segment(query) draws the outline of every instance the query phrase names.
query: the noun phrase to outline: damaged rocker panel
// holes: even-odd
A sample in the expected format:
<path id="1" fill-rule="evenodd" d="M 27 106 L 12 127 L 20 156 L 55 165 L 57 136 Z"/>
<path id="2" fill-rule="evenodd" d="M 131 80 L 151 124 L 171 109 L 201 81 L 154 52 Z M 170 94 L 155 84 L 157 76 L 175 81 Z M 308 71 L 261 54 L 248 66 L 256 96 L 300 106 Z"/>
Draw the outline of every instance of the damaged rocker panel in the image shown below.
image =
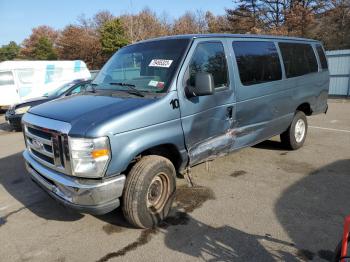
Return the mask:
<path id="1" fill-rule="evenodd" d="M 239 148 L 236 144 L 237 139 L 241 137 L 247 136 L 253 132 L 257 132 L 255 127 L 250 126 L 243 128 L 231 128 L 227 130 L 224 134 L 217 136 L 208 138 L 207 140 L 191 147 L 188 151 L 189 159 L 189 166 L 193 166 L 204 162 L 213 160 L 218 157 L 226 155 Z"/>
<path id="2" fill-rule="evenodd" d="M 209 138 L 203 142 L 199 144 L 195 145 L 191 148 L 190 148 L 188 153 L 190 158 L 189 165 L 191 166 L 207 161 L 215 159 L 217 157 L 222 156 L 227 154 L 233 150 L 233 146 L 237 136 L 237 129 L 229 129 L 224 134 L 214 137 Z"/>

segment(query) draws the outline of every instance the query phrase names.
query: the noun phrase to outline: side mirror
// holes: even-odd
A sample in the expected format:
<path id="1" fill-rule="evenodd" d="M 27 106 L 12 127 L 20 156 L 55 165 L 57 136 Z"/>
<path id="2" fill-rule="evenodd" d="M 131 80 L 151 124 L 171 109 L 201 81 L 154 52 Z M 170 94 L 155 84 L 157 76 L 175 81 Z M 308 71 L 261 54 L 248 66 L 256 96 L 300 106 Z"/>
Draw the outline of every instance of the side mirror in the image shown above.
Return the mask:
<path id="1" fill-rule="evenodd" d="M 201 96 L 205 96 L 214 94 L 215 92 L 214 80 L 212 74 L 204 72 L 200 72 L 195 75 L 195 85 L 194 87 L 188 86 L 185 88 L 186 96 L 190 98 L 190 97 Z"/>

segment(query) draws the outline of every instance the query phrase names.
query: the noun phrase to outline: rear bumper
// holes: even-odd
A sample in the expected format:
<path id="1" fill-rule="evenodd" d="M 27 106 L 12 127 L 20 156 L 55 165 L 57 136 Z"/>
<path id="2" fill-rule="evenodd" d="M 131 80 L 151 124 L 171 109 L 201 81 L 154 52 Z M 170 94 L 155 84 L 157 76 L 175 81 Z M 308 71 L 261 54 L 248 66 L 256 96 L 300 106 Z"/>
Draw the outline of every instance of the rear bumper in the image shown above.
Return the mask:
<path id="1" fill-rule="evenodd" d="M 102 180 L 84 179 L 71 177 L 47 168 L 34 160 L 26 150 L 23 154 L 26 163 L 26 167 L 32 179 L 52 197 L 64 205 L 74 209 L 82 213 L 87 213 L 99 215 L 107 213 L 117 208 L 120 204 L 119 198 L 122 194 L 125 181 L 125 175 L 120 175 L 115 177 Z"/>

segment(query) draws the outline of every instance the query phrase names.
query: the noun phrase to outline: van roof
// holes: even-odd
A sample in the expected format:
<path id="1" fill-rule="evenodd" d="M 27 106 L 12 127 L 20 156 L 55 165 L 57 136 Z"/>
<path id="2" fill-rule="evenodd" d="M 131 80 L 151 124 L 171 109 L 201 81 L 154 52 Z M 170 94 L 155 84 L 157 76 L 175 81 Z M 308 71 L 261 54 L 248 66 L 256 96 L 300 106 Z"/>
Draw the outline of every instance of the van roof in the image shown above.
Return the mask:
<path id="1" fill-rule="evenodd" d="M 293 37 L 282 36 L 270 35 L 245 34 L 184 34 L 186 35 L 181 35 L 167 36 L 151 39 L 143 41 L 141 42 L 144 42 L 156 40 L 179 39 L 186 39 L 207 38 L 243 38 L 256 39 L 287 40 L 293 41 L 314 42 L 319 42 L 319 41 L 312 39 Z"/>
<path id="2" fill-rule="evenodd" d="M 80 60 L 66 60 L 68 61 L 54 60 L 51 61 L 47 60 L 34 61 L 22 60 L 17 60 L 15 61 L 8 61 L 0 62 L 0 70 L 22 69 L 41 68 L 46 68 L 47 65 L 53 65 L 59 67 L 67 68 L 76 67 L 85 68 L 86 66 L 85 62 Z"/>

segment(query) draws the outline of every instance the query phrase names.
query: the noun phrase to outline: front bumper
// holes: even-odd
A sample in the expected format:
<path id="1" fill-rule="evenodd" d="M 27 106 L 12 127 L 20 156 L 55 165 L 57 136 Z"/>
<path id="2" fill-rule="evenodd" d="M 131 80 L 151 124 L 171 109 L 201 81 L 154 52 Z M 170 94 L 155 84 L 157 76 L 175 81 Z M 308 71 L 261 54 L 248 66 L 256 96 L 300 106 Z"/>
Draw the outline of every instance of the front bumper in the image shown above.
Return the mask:
<path id="1" fill-rule="evenodd" d="M 107 213 L 117 208 L 120 204 L 119 198 L 122 194 L 126 176 L 122 175 L 102 180 L 85 179 L 68 176 L 50 169 L 37 162 L 32 158 L 27 150 L 22 153 L 26 163 L 26 167 L 31 176 L 34 181 L 55 199 L 61 203 L 82 213 L 87 213 L 99 215 Z"/>
<path id="2" fill-rule="evenodd" d="M 15 127 L 20 127 L 21 125 L 21 121 L 23 114 L 19 115 L 13 114 L 15 115 L 11 114 L 10 113 L 9 115 L 8 110 L 5 115 L 5 120 L 9 122 L 10 124 L 11 125 Z"/>

